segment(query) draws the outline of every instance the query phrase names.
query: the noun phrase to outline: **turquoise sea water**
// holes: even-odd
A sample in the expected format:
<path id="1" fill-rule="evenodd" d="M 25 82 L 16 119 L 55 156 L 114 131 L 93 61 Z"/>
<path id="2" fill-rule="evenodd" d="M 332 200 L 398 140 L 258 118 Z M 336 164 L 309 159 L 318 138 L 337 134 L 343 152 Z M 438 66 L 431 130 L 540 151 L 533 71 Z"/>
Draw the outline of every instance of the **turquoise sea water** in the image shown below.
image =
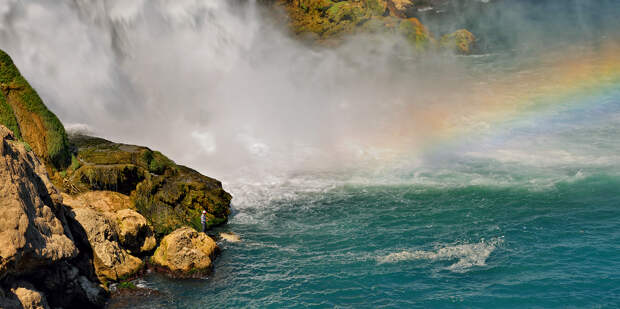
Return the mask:
<path id="1" fill-rule="evenodd" d="M 234 212 L 228 224 L 208 233 L 234 232 L 242 237 L 240 242 L 217 241 L 222 249 L 211 276 L 198 280 L 172 280 L 154 273 L 137 280 L 136 284 L 160 291 L 159 295 L 131 298 L 116 308 L 620 308 L 620 82 L 609 78 L 607 85 L 563 102 L 540 102 L 540 106 L 490 123 L 471 123 L 459 112 L 472 86 L 493 98 L 493 82 L 516 76 L 533 76 L 509 95 L 531 97 L 529 91 L 552 92 L 554 85 L 536 85 L 548 79 L 544 65 L 567 56 L 566 65 L 594 60 L 598 51 L 620 42 L 620 0 L 457 1 L 468 5 L 454 6 L 455 14 L 420 18 L 437 37 L 463 27 L 478 37 L 476 54 L 469 57 L 442 56 L 411 59 L 373 39 L 325 50 L 300 44 L 255 8 L 260 1 L 30 1 L 9 1 L 0 19 L 2 44 L 51 109 L 67 124 L 92 130 L 112 140 L 146 145 L 223 182 L 233 196 Z M 358 145 L 344 138 L 349 131 L 375 132 L 414 108 L 428 108 L 416 101 L 418 97 L 453 99 L 443 104 L 449 117 L 479 128 L 451 140 L 377 165 L 329 151 L 342 145 L 346 155 L 356 155 L 358 149 L 373 155 L 373 143 Z M 299 155 L 347 163 L 340 169 L 301 169 Z M 426 133 L 439 140 L 442 136 L 425 127 L 402 138 L 404 148 Z M 244 174 L 244 164 L 249 164 L 248 181 L 239 181 L 221 171 Z"/>
<path id="2" fill-rule="evenodd" d="M 331 307 L 352 308 L 468 307 L 493 308 L 612 308 L 620 304 L 620 215 L 619 177 L 600 174 L 560 184 L 546 190 L 532 191 L 521 188 L 491 188 L 480 186 L 441 189 L 412 186 L 344 186 L 288 200 L 275 201 L 269 209 L 246 209 L 251 220 L 233 220 L 223 231 L 232 230 L 242 235 L 242 241 L 235 243 L 222 242 L 223 254 L 218 258 L 214 275 L 204 280 L 174 281 L 155 275 L 147 276 L 143 283 L 164 292 L 162 296 L 134 307 L 143 308 Z"/>
<path id="3" fill-rule="evenodd" d="M 615 308 L 620 307 L 620 171 L 619 167 L 620 105 L 618 89 L 581 98 L 592 101 L 555 110 L 544 117 L 518 120 L 502 133 L 478 136 L 456 147 L 430 153 L 420 165 L 395 167 L 365 174 L 350 171 L 293 175 L 281 182 L 247 185 L 228 185 L 235 196 L 235 212 L 228 224 L 210 233 L 233 232 L 241 236 L 241 242 L 219 241 L 223 251 L 216 261 L 213 276 L 199 280 L 172 280 L 153 273 L 138 281 L 139 285 L 159 290 L 162 295 L 125 304 L 129 308 L 432 308 Z"/>

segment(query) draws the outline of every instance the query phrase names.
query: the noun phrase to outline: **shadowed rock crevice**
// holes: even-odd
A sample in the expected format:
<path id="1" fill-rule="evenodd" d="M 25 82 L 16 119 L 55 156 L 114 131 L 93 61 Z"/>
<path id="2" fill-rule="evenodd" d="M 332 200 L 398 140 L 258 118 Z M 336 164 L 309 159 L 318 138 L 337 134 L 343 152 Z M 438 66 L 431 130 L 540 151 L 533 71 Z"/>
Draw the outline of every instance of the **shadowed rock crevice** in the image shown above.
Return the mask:
<path id="1" fill-rule="evenodd" d="M 16 140 L 15 136 L 5 126 L 0 126 L 0 252 L 1 259 L 0 268 L 0 308 L 18 308 L 81 307 L 85 308 L 102 307 L 108 294 L 99 284 L 85 266 L 89 264 L 88 258 L 79 251 L 83 245 L 76 245 L 82 235 L 79 230 L 70 228 L 62 203 L 62 198 L 49 179 L 44 165 L 35 157 L 33 152 L 27 150 L 25 144 Z"/>

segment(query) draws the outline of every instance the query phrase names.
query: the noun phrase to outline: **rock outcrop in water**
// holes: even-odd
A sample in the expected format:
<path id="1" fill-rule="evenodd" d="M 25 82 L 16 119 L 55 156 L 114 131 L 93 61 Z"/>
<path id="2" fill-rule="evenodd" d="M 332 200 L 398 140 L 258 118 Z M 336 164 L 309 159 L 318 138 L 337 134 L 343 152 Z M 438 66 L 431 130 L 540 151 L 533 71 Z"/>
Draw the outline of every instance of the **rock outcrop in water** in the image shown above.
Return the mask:
<path id="1" fill-rule="evenodd" d="M 74 193 L 96 190 L 109 190 L 130 196 L 132 207 L 149 221 L 159 238 L 182 226 L 191 226 L 199 230 L 201 210 L 207 210 L 209 218 L 209 226 L 225 223 L 230 212 L 231 195 L 223 190 L 221 182 L 203 175 L 189 168 L 178 165 L 160 153 L 144 147 L 115 143 L 99 138 L 81 135 L 71 135 L 70 140 L 77 148 L 78 163 L 73 168 L 69 168 L 63 181 L 63 187 L 66 191 Z"/>
<path id="2" fill-rule="evenodd" d="M 7 54 L 0 51 L 0 235 L 0 308 L 82 308 L 103 307 L 109 295 L 107 283 L 125 280 L 140 272 L 145 264 L 142 259 L 153 253 L 158 239 L 183 226 L 199 227 L 201 210 L 208 211 L 209 226 L 225 223 L 230 212 L 231 195 L 224 191 L 220 182 L 174 162 L 158 152 L 144 147 L 114 143 L 103 139 L 76 134 L 68 139 L 62 124 L 47 108 L 21 75 Z M 194 277 L 204 275 L 212 269 L 212 260 L 218 250 L 214 241 L 204 234 L 186 227 L 162 241 L 163 259 L 159 259 L 161 268 L 180 277 Z"/>
<path id="3" fill-rule="evenodd" d="M 170 274 L 175 277 L 201 277 L 211 272 L 213 266 L 212 261 L 219 249 L 214 240 L 203 233 L 199 233 L 192 229 L 187 227 L 183 227 L 174 231 L 162 239 L 160 245 L 151 259 L 151 263 L 166 270 Z"/>
<path id="4" fill-rule="evenodd" d="M 455 51 L 456 53 L 465 54 L 469 54 L 473 47 L 475 41 L 475 37 L 472 33 L 465 29 L 460 29 L 450 34 L 447 34 L 442 37 L 440 41 L 441 46 L 447 49 Z"/>
<path id="5" fill-rule="evenodd" d="M 79 255 L 79 248 L 87 244 L 80 243 L 81 231 L 70 227 L 71 220 L 62 204 L 62 198 L 50 181 L 44 166 L 35 155 L 4 126 L 0 126 L 0 288 L 0 307 L 5 308 L 19 307 L 36 308 L 59 307 L 102 306 L 107 294 L 97 283 L 87 259 Z"/>
<path id="6" fill-rule="evenodd" d="M 439 6 L 444 7 L 447 1 L 414 0 L 359 0 L 355 1 L 309 0 L 280 0 L 278 4 L 284 7 L 290 19 L 290 26 L 294 33 L 307 37 L 314 37 L 320 42 L 333 42 L 341 39 L 344 35 L 358 33 L 371 33 L 383 35 L 398 35 L 403 37 L 412 44 L 418 52 L 436 48 L 442 48 L 464 54 L 469 54 L 476 39 L 473 35 L 465 37 L 471 40 L 464 44 L 465 39 L 460 30 L 452 34 L 445 34 L 445 43 L 439 44 L 432 33 L 420 22 L 419 17 L 425 16 L 424 12 L 435 12 L 434 8 Z M 448 44 L 455 40 L 456 44 Z"/>

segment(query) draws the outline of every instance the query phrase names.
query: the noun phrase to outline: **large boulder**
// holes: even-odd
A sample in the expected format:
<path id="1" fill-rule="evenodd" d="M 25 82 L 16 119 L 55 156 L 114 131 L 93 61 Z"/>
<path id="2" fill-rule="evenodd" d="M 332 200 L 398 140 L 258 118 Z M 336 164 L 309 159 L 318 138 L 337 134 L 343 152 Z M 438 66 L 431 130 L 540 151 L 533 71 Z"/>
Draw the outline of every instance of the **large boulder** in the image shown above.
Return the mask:
<path id="1" fill-rule="evenodd" d="M 45 168 L 33 153 L 28 151 L 23 143 L 17 141 L 12 132 L 0 125 L 0 278 L 11 273 L 22 273 L 29 272 L 39 267 L 75 257 L 78 253 L 69 230 L 64 223 L 65 219 L 63 210 L 60 205 L 61 197 L 48 179 Z"/>
<path id="2" fill-rule="evenodd" d="M 145 218 L 134 210 L 128 209 L 123 209 L 115 213 L 115 218 L 119 228 L 119 240 L 121 245 L 133 254 L 145 254 L 156 248 L 156 240 L 153 234 L 152 228 Z"/>
<path id="3" fill-rule="evenodd" d="M 85 208 L 91 209 L 106 215 L 110 222 L 114 221 L 119 244 L 123 249 L 127 249 L 132 255 L 143 255 L 155 249 L 156 243 L 152 227 L 148 222 L 145 217 L 134 210 L 135 208 L 129 196 L 117 192 L 109 191 L 90 191 L 76 195 L 62 194 L 65 205 L 74 209 Z"/>
<path id="4" fill-rule="evenodd" d="M 26 141 L 37 156 L 57 168 L 65 168 L 71 161 L 70 148 L 64 127 L 57 117 L 45 106 L 36 92 L 23 77 L 8 54 L 0 50 L 0 124 L 5 125 L 14 131 L 16 139 Z"/>
<path id="5" fill-rule="evenodd" d="M 142 261 L 138 258 L 133 256 L 119 245 L 118 228 L 115 221 L 105 214 L 89 208 L 77 208 L 71 210 L 70 217 L 76 221 L 80 226 L 75 228 L 82 228 L 87 236 L 87 240 L 92 248 L 93 254 L 95 272 L 102 282 L 115 281 L 126 279 L 140 271 L 143 265 Z"/>
<path id="6" fill-rule="evenodd" d="M 219 250 L 214 240 L 205 234 L 196 232 L 193 228 L 183 227 L 176 230 L 163 238 L 159 246 L 151 259 L 151 263 L 159 269 L 175 277 L 201 277 L 211 272 L 213 266 L 212 262 Z"/>
<path id="7" fill-rule="evenodd" d="M 11 291 L 15 296 L 22 308 L 29 309 L 49 309 L 50 307 L 48 304 L 46 297 L 31 284 L 27 282 L 18 282 L 12 287 Z"/>

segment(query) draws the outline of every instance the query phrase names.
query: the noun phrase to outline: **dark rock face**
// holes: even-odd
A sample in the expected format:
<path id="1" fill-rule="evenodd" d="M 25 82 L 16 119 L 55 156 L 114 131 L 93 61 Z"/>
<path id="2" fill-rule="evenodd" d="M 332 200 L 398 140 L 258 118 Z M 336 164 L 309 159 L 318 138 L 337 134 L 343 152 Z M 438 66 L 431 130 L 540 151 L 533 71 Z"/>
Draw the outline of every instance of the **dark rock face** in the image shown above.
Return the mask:
<path id="1" fill-rule="evenodd" d="M 200 214 L 203 209 L 208 212 L 210 226 L 225 223 L 230 212 L 231 195 L 223 190 L 221 182 L 203 175 L 189 168 L 178 165 L 160 153 L 144 147 L 115 143 L 99 138 L 81 135 L 71 135 L 70 140 L 77 148 L 78 167 L 74 170 L 68 169 L 63 189 L 70 193 L 86 192 L 92 190 L 108 190 L 122 193 L 130 196 L 136 210 L 148 220 L 159 238 L 182 226 L 190 226 L 200 230 Z"/>
<path id="2" fill-rule="evenodd" d="M 71 227 L 71 218 L 65 214 L 65 209 L 62 205 L 62 198 L 49 179 L 45 168 L 32 151 L 28 151 L 23 143 L 16 140 L 14 135 L 5 126 L 0 126 L 0 292 L 0 307 L 5 308 L 17 307 L 36 308 L 63 307 L 102 307 L 108 294 L 100 285 L 92 271 L 92 264 L 87 253 L 88 243 L 82 243 L 83 232 Z"/>

